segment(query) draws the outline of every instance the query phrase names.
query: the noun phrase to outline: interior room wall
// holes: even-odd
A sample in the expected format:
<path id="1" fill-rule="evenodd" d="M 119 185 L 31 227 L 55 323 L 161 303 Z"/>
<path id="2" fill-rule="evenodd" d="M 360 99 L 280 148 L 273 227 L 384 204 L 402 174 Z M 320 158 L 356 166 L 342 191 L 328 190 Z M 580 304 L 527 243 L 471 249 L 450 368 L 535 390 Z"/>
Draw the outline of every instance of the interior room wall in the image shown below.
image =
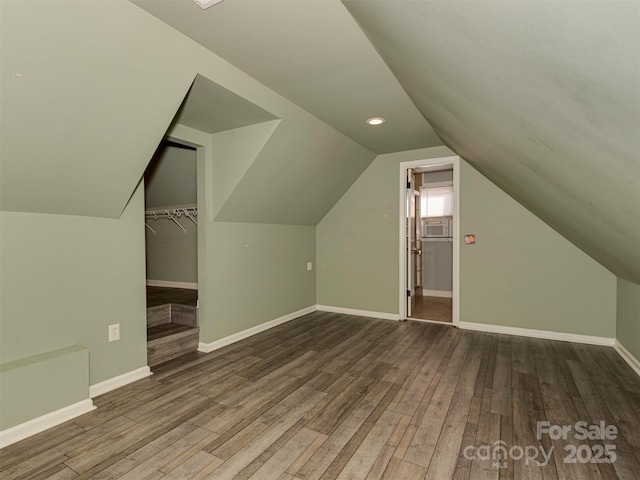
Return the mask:
<path id="1" fill-rule="evenodd" d="M 156 220 L 151 217 L 145 221 L 153 230 L 145 228 L 146 260 L 146 270 L 147 280 L 155 280 L 197 284 L 197 225 L 185 215 L 175 219 L 185 229 L 186 233 L 170 219 L 161 217 Z M 195 150 L 162 144 L 157 151 L 145 173 L 145 209 L 149 210 L 187 206 L 197 206 L 197 158 Z"/>
<path id="2" fill-rule="evenodd" d="M 615 313 L 616 291 L 615 277 L 607 270 L 571 244 L 517 203 L 465 162 L 461 161 L 461 201 L 460 210 L 461 234 L 477 234 L 477 245 L 461 247 L 460 288 L 460 321 L 608 337 L 615 337 Z M 399 207 L 398 177 L 400 162 L 454 155 L 451 151 L 443 147 L 378 156 L 317 227 L 318 284 L 317 289 L 317 304 L 387 313 L 398 314 L 399 247 L 398 243 Z"/>
<path id="3" fill-rule="evenodd" d="M 145 208 L 150 209 L 176 206 L 197 205 L 197 174 L 196 153 L 195 149 L 177 147 L 163 142 L 154 155 L 145 172 Z"/>
<path id="4" fill-rule="evenodd" d="M 207 343 L 211 342 L 315 305 L 316 278 L 315 270 L 307 271 L 306 264 L 311 261 L 315 267 L 315 227 L 289 225 L 212 222 L 211 229 L 213 243 L 208 252 L 209 288 L 204 294 L 211 307 L 207 318 L 200 317 L 200 323 L 207 323 L 205 334 L 201 336 L 201 341 Z"/>
<path id="5" fill-rule="evenodd" d="M 317 226 L 317 302 L 322 305 L 393 314 L 398 314 L 399 247 L 398 243 L 399 213 L 399 162 L 456 155 L 446 147 L 436 147 L 410 152 L 378 156 Z"/>
<path id="6" fill-rule="evenodd" d="M 461 245 L 460 287 L 461 291 L 460 316 L 461 321 L 597 336 L 611 338 L 615 337 L 616 277 L 606 269 L 553 230 L 496 186 L 466 162 L 461 166 L 461 234 L 476 234 L 476 245 Z"/>
<path id="7" fill-rule="evenodd" d="M 303 219 L 307 211 L 321 216 L 373 159 L 374 154 L 128 1 L 100 2 L 61 1 L 57 2 L 2 2 L 2 63 L 29 73 L 3 81 L 2 112 L 4 121 L 2 131 L 2 208 L 2 212 L 1 327 L 0 361 L 5 362 L 75 344 L 89 347 L 92 385 L 146 366 L 145 277 L 143 191 L 134 192 L 156 147 L 163 138 L 198 73 L 286 121 L 278 125 L 278 140 L 262 158 L 264 170 L 279 180 L 288 171 L 287 181 L 276 190 L 274 196 L 287 196 L 281 203 L 294 204 L 296 216 Z M 213 226 L 212 189 L 198 191 L 199 220 L 207 219 L 198 230 L 198 259 L 205 267 L 198 270 L 198 285 L 207 292 L 200 307 L 202 340 L 208 342 L 315 303 L 315 271 L 306 272 L 306 261 L 315 261 L 315 227 L 275 226 Z M 211 136 L 198 132 L 196 145 L 208 145 L 202 163 L 198 157 L 198 178 L 209 187 L 213 186 Z M 240 230 L 248 235 L 257 254 L 245 256 L 237 249 L 226 259 L 223 247 L 231 245 L 230 232 Z M 242 300 L 216 297 L 208 288 L 210 278 L 247 294 Z M 288 195 L 309 185 L 317 191 L 317 204 L 300 194 L 300 202 L 290 202 Z M 121 341 L 107 343 L 107 325 L 120 322 Z M 38 142 L 32 141 L 33 131 L 39 131 Z M 215 316 L 218 306 L 227 316 Z M 265 175 L 252 174 L 263 182 Z M 280 272 L 293 275 L 285 279 Z"/>
<path id="8" fill-rule="evenodd" d="M 252 161 L 244 158 L 251 142 L 264 143 L 264 132 L 262 128 L 242 128 L 235 132 L 231 131 L 209 134 L 178 124 L 173 126 L 168 135 L 172 139 L 198 146 L 198 266 L 200 341 L 207 344 L 312 306 L 316 304 L 316 241 L 315 226 L 214 221 L 214 214 L 219 208 L 221 198 L 214 195 L 217 186 L 240 176 L 236 170 L 221 167 L 236 158 L 244 163 Z M 313 270 L 307 271 L 306 262 L 312 262 Z M 239 136 L 242 142 L 227 141 Z M 217 145 L 225 145 L 219 150 Z"/>
<path id="9" fill-rule="evenodd" d="M 617 304 L 616 337 L 619 343 L 640 362 L 640 285 L 618 278 L 617 281 Z"/>
<path id="10" fill-rule="evenodd" d="M 144 236 L 141 213 L 144 207 L 142 188 L 138 188 L 119 219 L 11 212 L 0 212 L 1 264 L 0 315 L 2 319 L 0 341 L 0 362 L 7 362 L 74 345 L 89 348 L 89 380 L 91 385 L 146 366 L 146 322 Z M 120 341 L 108 342 L 108 325 L 120 323 Z M 49 390 L 43 385 L 43 391 L 56 396 L 55 388 Z"/>

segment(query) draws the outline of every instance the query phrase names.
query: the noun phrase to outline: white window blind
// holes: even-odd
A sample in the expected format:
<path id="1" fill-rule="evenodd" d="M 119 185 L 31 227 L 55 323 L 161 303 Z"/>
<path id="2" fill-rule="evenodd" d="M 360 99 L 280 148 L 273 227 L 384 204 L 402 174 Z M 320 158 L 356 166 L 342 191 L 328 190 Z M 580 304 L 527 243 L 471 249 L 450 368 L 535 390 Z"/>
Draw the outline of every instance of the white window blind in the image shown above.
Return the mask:
<path id="1" fill-rule="evenodd" d="M 448 186 L 428 187 L 421 187 L 421 214 L 422 218 L 433 217 L 453 216 L 453 185 Z"/>

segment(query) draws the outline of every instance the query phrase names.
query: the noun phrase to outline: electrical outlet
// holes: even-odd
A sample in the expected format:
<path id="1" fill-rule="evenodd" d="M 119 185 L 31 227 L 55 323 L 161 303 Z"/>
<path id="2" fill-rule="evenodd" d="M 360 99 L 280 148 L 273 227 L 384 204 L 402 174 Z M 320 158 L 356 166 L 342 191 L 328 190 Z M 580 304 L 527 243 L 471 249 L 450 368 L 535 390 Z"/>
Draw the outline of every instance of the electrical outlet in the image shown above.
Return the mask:
<path id="1" fill-rule="evenodd" d="M 108 329 L 109 335 L 109 342 L 111 342 L 116 341 L 120 339 L 120 325 L 118 324 L 112 324 L 114 325 L 109 325 Z"/>
<path id="2" fill-rule="evenodd" d="M 311 271 L 313 268 L 313 266 L 312 262 L 307 262 L 307 271 Z"/>

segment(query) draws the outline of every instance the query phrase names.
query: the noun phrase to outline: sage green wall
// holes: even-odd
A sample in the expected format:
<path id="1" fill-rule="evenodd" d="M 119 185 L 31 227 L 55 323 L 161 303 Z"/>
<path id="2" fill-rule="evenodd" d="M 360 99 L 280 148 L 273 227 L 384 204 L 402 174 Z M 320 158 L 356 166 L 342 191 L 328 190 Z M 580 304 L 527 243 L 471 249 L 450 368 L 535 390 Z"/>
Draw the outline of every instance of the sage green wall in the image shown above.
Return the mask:
<path id="1" fill-rule="evenodd" d="M 615 338 L 616 277 L 610 272 L 553 230 L 488 180 L 467 163 L 462 162 L 460 183 L 461 191 L 461 234 L 476 234 L 477 245 L 461 245 L 460 298 L 460 321 Z"/>
<path id="2" fill-rule="evenodd" d="M 156 152 L 145 172 L 145 209 L 190 205 L 197 204 L 196 169 L 196 154 L 195 150 L 176 147 L 169 145 L 162 145 Z"/>
<path id="3" fill-rule="evenodd" d="M 617 282 L 617 310 L 616 333 L 616 338 L 634 357 L 640 361 L 640 285 L 632 283 L 618 277 Z"/>
<path id="4" fill-rule="evenodd" d="M 0 431 L 30 420 L 89 398 L 89 352 L 87 348 L 75 345 L 6 363 L 0 364 Z"/>
<path id="5" fill-rule="evenodd" d="M 316 285 L 315 270 L 306 271 L 306 262 L 313 262 L 315 267 L 315 227 L 281 225 L 213 222 L 211 230 L 208 270 L 210 285 L 204 300 L 210 302 L 211 308 L 206 319 L 199 317 L 202 329 L 201 341 L 208 343 L 316 304 Z"/>
<path id="6" fill-rule="evenodd" d="M 0 339 L 0 363 L 8 362 L 74 345 L 80 345 L 89 349 L 89 384 L 95 384 L 146 365 L 146 320 L 143 207 L 143 192 L 138 188 L 120 219 L 9 212 L 0 212 L 1 238 L 0 264 L 1 278 L 0 301 L 1 332 Z M 120 323 L 121 340 L 108 343 L 108 324 Z"/>
<path id="7" fill-rule="evenodd" d="M 399 213 L 399 162 L 404 161 L 451 156 L 455 154 L 446 147 L 435 147 L 403 153 L 380 155 L 371 164 L 317 226 L 317 300 L 319 305 L 323 305 L 398 314 L 399 247 L 398 243 Z"/>
<path id="8" fill-rule="evenodd" d="M 170 219 L 161 217 L 156 220 L 146 219 L 147 224 L 154 229 L 155 233 L 145 227 L 146 265 L 146 280 L 155 280 L 192 283 L 198 283 L 197 256 L 197 225 L 183 215 L 175 220 L 186 230 L 186 234 Z"/>
<path id="9" fill-rule="evenodd" d="M 615 276 L 556 233 L 466 163 L 461 161 L 461 203 L 460 208 L 461 234 L 474 233 L 478 236 L 478 245 L 461 247 L 460 288 L 460 320 L 464 321 L 608 337 L 615 337 L 615 313 L 616 291 Z M 399 248 L 398 242 L 399 204 L 399 162 L 451 155 L 451 151 L 443 147 L 379 156 L 321 222 L 317 227 L 318 282 L 317 304 L 398 314 Z"/>
<path id="10" fill-rule="evenodd" d="M 243 164 L 242 171 L 251 167 L 259 148 L 249 148 L 252 142 L 257 146 L 264 144 L 264 128 L 245 127 L 226 132 L 209 134 L 178 124 L 173 126 L 168 135 L 172 139 L 198 147 L 198 266 L 200 342 L 209 343 L 316 304 L 316 287 L 315 264 L 316 260 L 315 227 L 290 225 L 213 221 L 214 213 L 224 199 L 215 195 L 217 185 L 237 181 L 242 173 L 228 166 L 236 159 Z M 313 262 L 314 270 L 306 271 L 306 262 Z M 270 125 L 260 124 L 272 131 Z"/>

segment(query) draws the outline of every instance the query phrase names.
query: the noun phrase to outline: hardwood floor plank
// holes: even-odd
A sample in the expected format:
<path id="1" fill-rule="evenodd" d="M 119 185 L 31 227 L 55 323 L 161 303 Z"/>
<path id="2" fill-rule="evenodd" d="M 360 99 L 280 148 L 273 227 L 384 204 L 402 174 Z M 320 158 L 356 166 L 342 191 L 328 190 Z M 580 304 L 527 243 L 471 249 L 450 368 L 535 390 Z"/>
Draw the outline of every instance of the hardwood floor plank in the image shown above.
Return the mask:
<path id="1" fill-rule="evenodd" d="M 314 480 L 320 478 L 343 450 L 358 431 L 362 432 L 366 431 L 366 427 L 361 430 L 361 428 L 379 405 L 383 404 L 385 409 L 388 405 L 384 402 L 389 401 L 396 392 L 391 390 L 389 382 L 380 381 L 372 389 L 358 404 L 351 413 L 327 438 L 313 455 L 294 475 L 304 480 Z"/>
<path id="2" fill-rule="evenodd" d="M 384 480 L 410 479 L 419 480 L 423 480 L 427 472 L 426 468 L 415 464 L 392 457 L 382 478 Z"/>
<path id="3" fill-rule="evenodd" d="M 389 389 L 381 400 L 362 423 L 350 439 L 346 443 L 339 453 L 331 462 L 320 478 L 324 480 L 334 479 L 343 469 L 367 436 L 385 413 L 385 411 L 396 393 L 396 390 L 400 387 L 397 385 L 386 385 L 382 382 L 379 386 Z M 395 426 L 394 420 L 390 420 Z"/>
<path id="4" fill-rule="evenodd" d="M 364 479 L 382 451 L 385 446 L 386 442 L 398 424 L 401 418 L 400 414 L 388 410 L 383 413 L 370 431 L 362 441 L 342 470 L 337 477 L 333 476 L 339 480 L 347 480 Z"/>
<path id="5" fill-rule="evenodd" d="M 382 450 L 375 461 L 364 480 L 380 480 L 384 474 L 385 471 L 393 455 L 395 449 L 391 445 L 386 445 Z"/>
<path id="6" fill-rule="evenodd" d="M 429 464 L 426 476 L 426 480 L 437 480 L 443 478 L 451 478 L 456 466 L 461 445 L 463 438 L 471 404 L 471 397 L 460 394 L 454 394 L 452 402 L 444 422 L 444 424 L 436 445 L 433 457 Z"/>
<path id="7" fill-rule="evenodd" d="M 490 412 L 510 416 L 512 407 L 511 396 L 511 357 L 503 354 L 496 354 L 495 368 L 491 390 L 491 397 Z"/>
<path id="8" fill-rule="evenodd" d="M 184 480 L 191 479 L 211 465 L 219 466 L 221 464 L 222 460 L 206 452 L 199 450 L 185 461 L 178 467 L 161 478 L 168 480 Z"/>
<path id="9" fill-rule="evenodd" d="M 303 427 L 280 449 L 248 478 L 254 480 L 277 478 L 283 475 L 302 454 L 314 444 L 317 439 L 324 436 L 313 431 Z"/>
<path id="10" fill-rule="evenodd" d="M 223 480 L 232 479 L 254 460 L 302 417 L 309 410 L 318 402 L 320 401 L 325 394 L 321 392 L 317 392 L 310 395 L 303 401 L 293 408 L 283 417 L 255 438 L 241 450 L 234 455 L 218 468 L 211 473 L 207 478 L 218 480 Z"/>
<path id="11" fill-rule="evenodd" d="M 317 434 L 315 439 L 291 464 L 285 471 L 293 476 L 314 456 L 316 452 L 322 445 L 328 437 L 326 435 L 318 434 L 316 432 L 312 432 Z"/>
<path id="12" fill-rule="evenodd" d="M 404 460 L 427 468 L 432 458 L 436 445 L 444 424 L 446 416 L 454 396 L 457 378 L 452 376 L 443 376 L 437 386 L 432 399 L 421 422 L 416 431 L 407 451 L 403 457 Z"/>
<path id="13" fill-rule="evenodd" d="M 460 330 L 437 324 L 380 320 L 318 311 L 208 354 L 196 353 L 154 368 L 154 375 L 95 398 L 97 410 L 0 450 L 0 480 L 47 478 L 136 478 L 269 480 L 402 479 L 511 480 L 640 479 L 640 379 L 612 348 Z M 614 442 L 616 462 L 567 464 L 565 447 L 599 448 L 606 444 L 602 439 L 552 439 L 547 432 L 538 438 L 537 423 L 574 427 L 577 421 L 614 426 L 619 430 Z M 497 446 L 553 449 L 548 466 L 511 458 L 507 463 L 466 455 Z"/>

